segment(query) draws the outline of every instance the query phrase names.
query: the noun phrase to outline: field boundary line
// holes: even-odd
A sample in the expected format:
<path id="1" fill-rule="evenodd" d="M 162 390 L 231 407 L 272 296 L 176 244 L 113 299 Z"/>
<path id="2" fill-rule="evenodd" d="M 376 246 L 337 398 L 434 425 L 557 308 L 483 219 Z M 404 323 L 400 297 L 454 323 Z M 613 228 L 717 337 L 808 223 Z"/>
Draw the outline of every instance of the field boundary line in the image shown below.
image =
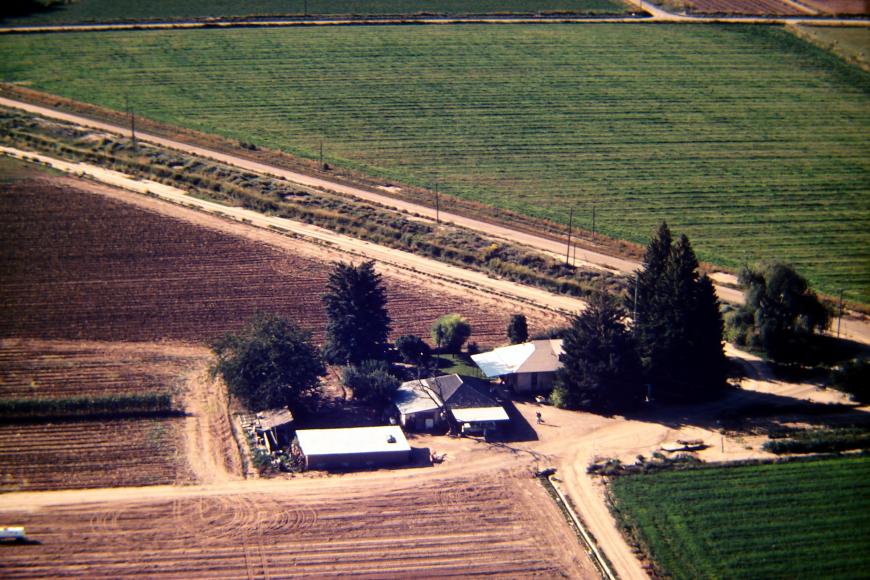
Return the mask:
<path id="1" fill-rule="evenodd" d="M 543 486 L 554 492 L 562 512 L 568 517 L 586 551 L 592 559 L 595 566 L 603 578 L 607 580 L 618 580 L 619 576 L 613 571 L 607 558 L 599 549 L 595 540 L 573 508 L 568 499 L 555 482 L 552 475 L 544 477 L 537 477 Z"/>

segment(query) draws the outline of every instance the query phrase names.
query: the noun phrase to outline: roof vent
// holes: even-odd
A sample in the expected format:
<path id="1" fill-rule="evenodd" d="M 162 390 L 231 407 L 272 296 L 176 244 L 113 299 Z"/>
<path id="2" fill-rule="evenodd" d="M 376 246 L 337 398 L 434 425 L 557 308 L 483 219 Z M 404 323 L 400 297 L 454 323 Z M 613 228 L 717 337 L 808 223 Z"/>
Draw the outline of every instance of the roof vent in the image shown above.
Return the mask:
<path id="1" fill-rule="evenodd" d="M 393 435 L 389 435 L 387 439 L 387 442 L 390 443 L 396 443 L 396 439 Z"/>

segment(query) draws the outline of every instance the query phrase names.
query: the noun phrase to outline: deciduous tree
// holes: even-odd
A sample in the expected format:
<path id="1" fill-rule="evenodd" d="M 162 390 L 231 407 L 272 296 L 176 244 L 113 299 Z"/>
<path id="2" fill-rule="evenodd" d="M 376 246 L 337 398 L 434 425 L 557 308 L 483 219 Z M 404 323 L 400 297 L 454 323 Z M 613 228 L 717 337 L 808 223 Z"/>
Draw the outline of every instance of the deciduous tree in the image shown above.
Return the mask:
<path id="1" fill-rule="evenodd" d="M 431 331 L 432 339 L 441 351 L 449 353 L 460 353 L 463 343 L 471 336 L 471 326 L 459 313 L 452 313 L 440 317 L 434 324 Z"/>
<path id="2" fill-rule="evenodd" d="M 729 318 L 729 330 L 733 338 L 739 343 L 761 348 L 771 359 L 782 362 L 795 362 L 800 360 L 813 336 L 824 331 L 830 323 L 831 313 L 811 289 L 808 282 L 789 265 L 774 263 L 757 269 L 745 268 L 741 271 L 739 279 L 745 290 L 745 304 Z"/>
<path id="3" fill-rule="evenodd" d="M 238 333 L 229 333 L 213 342 L 212 348 L 216 358 L 211 371 L 223 378 L 230 392 L 253 412 L 287 405 L 293 408 L 317 391 L 320 378 L 326 372 L 319 352 L 311 342 L 311 334 L 296 325 L 277 316 L 260 314 L 256 316 Z"/>

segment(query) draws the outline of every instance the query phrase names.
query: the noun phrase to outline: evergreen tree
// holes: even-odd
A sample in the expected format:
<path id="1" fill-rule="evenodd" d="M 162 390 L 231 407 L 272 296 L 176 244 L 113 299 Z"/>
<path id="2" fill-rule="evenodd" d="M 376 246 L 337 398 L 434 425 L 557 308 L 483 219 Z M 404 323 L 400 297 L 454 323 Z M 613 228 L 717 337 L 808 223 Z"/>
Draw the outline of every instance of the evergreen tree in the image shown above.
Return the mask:
<path id="1" fill-rule="evenodd" d="M 698 262 L 688 238 L 684 235 L 674 244 L 666 224 L 662 224 L 649 246 L 643 269 L 638 276 L 638 313 L 635 325 L 639 349 L 647 381 L 654 386 L 656 397 L 679 401 L 704 399 L 724 385 L 727 368 L 722 339 L 723 325 L 715 290 L 709 278 L 698 274 Z"/>
<path id="2" fill-rule="evenodd" d="M 367 261 L 356 267 L 350 264 L 338 263 L 329 276 L 326 293 L 323 298 L 328 320 L 324 353 L 327 360 L 334 364 L 358 364 L 364 360 L 378 360 L 384 358 L 391 321 L 386 308 L 386 292 L 383 286 L 381 276 L 374 271 L 374 261 Z"/>
<path id="3" fill-rule="evenodd" d="M 574 409 L 611 410 L 627 406 L 639 400 L 642 392 L 640 366 L 634 342 L 623 323 L 625 313 L 605 292 L 598 292 L 583 312 L 575 318 L 563 341 L 564 354 L 560 356 L 563 366 L 558 373 L 552 399 L 557 406 Z"/>
<path id="4" fill-rule="evenodd" d="M 514 314 L 511 318 L 507 330 L 507 335 L 512 345 L 526 342 L 528 339 L 528 329 L 526 317 L 521 314 Z"/>
<path id="5" fill-rule="evenodd" d="M 228 333 L 211 344 L 217 359 L 212 367 L 212 373 L 221 375 L 227 385 L 230 392 L 252 411 L 289 405 L 292 409 L 318 389 L 319 379 L 326 372 L 318 351 L 311 343 L 311 333 L 277 316 L 257 315 L 238 333 Z"/>

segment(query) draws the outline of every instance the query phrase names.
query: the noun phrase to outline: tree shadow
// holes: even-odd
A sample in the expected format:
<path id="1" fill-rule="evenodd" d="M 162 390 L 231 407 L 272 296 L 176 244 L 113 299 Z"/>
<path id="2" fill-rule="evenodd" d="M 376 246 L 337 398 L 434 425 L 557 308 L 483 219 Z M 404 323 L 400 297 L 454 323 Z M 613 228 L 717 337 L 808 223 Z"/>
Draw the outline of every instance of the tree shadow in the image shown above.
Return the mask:
<path id="1" fill-rule="evenodd" d="M 507 426 L 501 428 L 498 432 L 487 437 L 487 441 L 504 443 L 515 442 L 536 441 L 539 439 L 537 433 L 515 406 L 512 400 L 508 399 L 499 399 L 510 420 Z"/>
<path id="2" fill-rule="evenodd" d="M 858 424 L 870 424 L 870 414 L 855 404 L 820 403 L 783 395 L 729 387 L 717 400 L 691 405 L 680 405 L 652 402 L 628 411 L 622 415 L 627 419 L 660 424 L 672 429 L 687 427 L 696 427 L 712 430 L 722 429 L 735 431 L 761 433 L 780 428 L 782 423 L 799 422 L 815 426 Z"/>

